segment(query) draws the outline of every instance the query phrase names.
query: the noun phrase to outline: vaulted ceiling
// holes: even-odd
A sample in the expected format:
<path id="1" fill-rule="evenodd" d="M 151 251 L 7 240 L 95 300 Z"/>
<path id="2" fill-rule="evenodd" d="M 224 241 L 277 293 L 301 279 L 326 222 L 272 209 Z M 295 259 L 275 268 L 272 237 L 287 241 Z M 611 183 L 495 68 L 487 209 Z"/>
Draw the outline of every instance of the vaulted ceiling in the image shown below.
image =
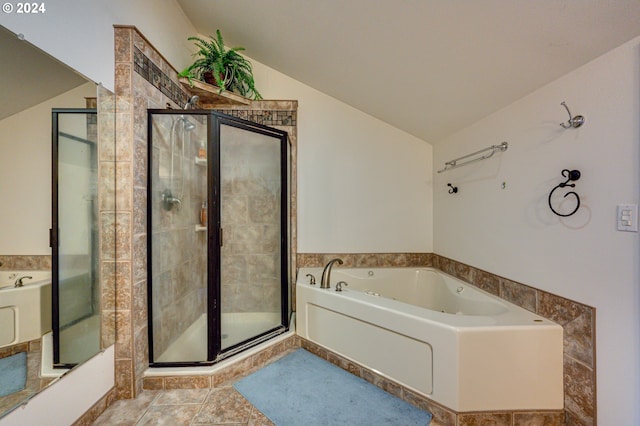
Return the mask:
<path id="1" fill-rule="evenodd" d="M 213 35 L 219 27 L 228 46 L 244 46 L 248 56 L 371 115 L 432 143 L 502 108 L 640 34 L 640 0 L 366 0 L 177 0 L 201 35 Z"/>

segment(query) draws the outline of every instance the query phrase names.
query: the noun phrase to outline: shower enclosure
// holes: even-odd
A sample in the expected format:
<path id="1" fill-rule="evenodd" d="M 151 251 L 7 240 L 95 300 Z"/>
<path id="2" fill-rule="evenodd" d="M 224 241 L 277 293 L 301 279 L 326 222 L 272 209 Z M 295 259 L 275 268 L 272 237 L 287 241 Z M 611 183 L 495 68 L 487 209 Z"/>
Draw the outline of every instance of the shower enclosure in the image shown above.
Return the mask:
<path id="1" fill-rule="evenodd" d="M 52 301 L 53 361 L 54 367 L 67 368 L 88 360 L 100 350 L 100 320 L 98 210 L 97 113 L 95 109 L 73 109 L 57 108 L 52 110 L 52 227 L 50 233 L 50 244 L 52 248 Z"/>
<path id="2" fill-rule="evenodd" d="M 290 316 L 288 260 L 288 205 L 289 146 L 286 132 L 208 110 L 148 110 L 149 155 L 148 208 L 148 271 L 149 353 L 151 366 L 201 365 L 213 363 L 286 331 Z"/>

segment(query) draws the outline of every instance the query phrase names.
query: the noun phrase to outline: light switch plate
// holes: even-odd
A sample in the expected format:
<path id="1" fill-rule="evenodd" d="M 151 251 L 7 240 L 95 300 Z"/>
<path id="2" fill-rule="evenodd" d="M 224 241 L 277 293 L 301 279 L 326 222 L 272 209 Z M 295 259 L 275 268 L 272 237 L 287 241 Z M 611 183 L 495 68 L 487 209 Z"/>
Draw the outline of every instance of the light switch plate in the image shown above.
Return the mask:
<path id="1" fill-rule="evenodd" d="M 638 232 L 638 204 L 619 204 L 617 207 L 617 230 L 621 231 Z"/>

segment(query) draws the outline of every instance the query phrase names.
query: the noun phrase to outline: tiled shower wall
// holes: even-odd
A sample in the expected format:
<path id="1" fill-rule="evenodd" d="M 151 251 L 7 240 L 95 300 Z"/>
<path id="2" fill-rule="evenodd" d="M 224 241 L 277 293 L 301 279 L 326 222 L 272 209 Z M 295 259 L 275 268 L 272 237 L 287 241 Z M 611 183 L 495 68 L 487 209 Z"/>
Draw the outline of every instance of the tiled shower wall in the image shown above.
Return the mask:
<path id="1" fill-rule="evenodd" d="M 346 267 L 426 266 L 434 267 L 519 306 L 551 320 L 563 326 L 564 344 L 564 392 L 566 425 L 596 425 L 595 308 L 519 283 L 436 254 L 417 254 L 413 253 L 377 254 L 298 254 L 298 266 L 303 267 L 323 267 L 328 260 L 337 257 L 343 259 Z M 514 415 L 507 413 L 483 413 L 482 415 L 466 414 L 457 414 L 460 424 L 481 424 L 510 425 Z M 478 417 L 477 421 L 494 423 L 475 423 L 474 416 Z M 446 416 L 457 415 L 452 412 Z M 558 423 L 539 423 L 553 425 Z M 442 422 L 448 424 L 449 420 Z"/>
<path id="2" fill-rule="evenodd" d="M 273 161 L 273 154 L 279 159 L 278 142 L 270 139 L 265 143 L 265 136 L 252 134 L 250 138 L 241 130 L 225 127 L 224 140 L 226 141 L 221 148 L 221 156 L 226 159 L 221 165 L 221 190 L 222 226 L 224 233 L 224 243 L 221 249 L 221 268 L 222 272 L 221 305 L 222 311 L 226 313 L 241 312 L 280 312 L 280 290 L 281 283 L 280 274 L 280 168 Z M 251 152 L 247 152 L 247 143 L 251 144 Z"/>
<path id="3" fill-rule="evenodd" d="M 158 357 L 194 322 L 206 311 L 206 257 L 207 243 L 206 232 L 196 230 L 196 225 L 200 223 L 200 208 L 206 197 L 206 168 L 195 164 L 199 141 L 206 138 L 206 127 L 199 124 L 189 132 L 182 132 L 183 121 L 174 122 L 175 115 L 154 115 L 152 126 L 153 136 L 152 160 L 150 168 L 153 192 L 152 211 L 152 278 L 154 294 L 153 299 L 153 331 L 154 357 Z M 163 206 L 160 193 L 165 190 L 171 190 L 173 195 L 181 200 L 180 208 L 176 205 L 167 210 Z M 172 139 L 174 143 L 174 175 L 171 179 L 171 151 Z M 180 157 L 184 143 L 184 157 Z"/>
<path id="4" fill-rule="evenodd" d="M 162 109 L 168 105 L 180 109 L 186 104 L 190 94 L 179 84 L 176 71 L 133 26 L 116 26 L 115 31 L 115 57 L 116 119 L 116 202 L 117 210 L 115 214 L 117 247 L 116 254 L 116 302 L 115 321 L 117 329 L 116 351 L 116 390 L 118 399 L 134 398 L 142 389 L 142 375 L 148 366 L 147 279 L 147 108 Z M 226 107 L 222 112 L 287 131 L 290 137 L 291 157 L 295 159 L 297 101 L 253 101 L 250 106 Z M 292 223 L 290 232 L 291 253 L 295 253 L 295 196 L 291 196 Z M 295 165 L 291 173 L 291 194 L 295 194 Z M 186 240 L 195 243 L 192 238 L 201 238 L 192 230 Z M 192 204 L 199 208 L 200 201 L 195 196 Z M 291 271 L 295 271 L 295 258 L 291 257 Z M 217 109 L 215 105 L 206 105 L 207 108 Z M 181 249 L 175 246 L 174 251 Z"/>
<path id="5" fill-rule="evenodd" d="M 279 295 L 274 293 L 277 272 L 279 260 L 267 255 L 279 242 L 280 236 L 272 225 L 280 211 L 279 199 L 274 188 L 279 184 L 275 182 L 267 182 L 263 177 L 246 175 L 242 180 L 230 181 L 226 187 L 229 198 L 223 201 L 223 218 L 234 217 L 232 225 L 248 235 L 257 233 L 263 240 L 261 247 L 255 247 L 248 250 L 241 246 L 228 247 L 229 251 L 222 253 L 230 255 L 223 258 L 232 273 L 239 268 L 248 268 L 244 275 L 226 278 L 236 286 L 229 291 L 242 290 L 245 294 L 250 286 L 257 286 L 249 293 L 266 295 L 266 300 L 248 299 L 239 291 L 230 299 L 230 307 L 236 312 L 251 312 L 274 311 L 274 304 L 280 304 Z M 289 228 L 287 229 L 289 245 L 289 275 L 294 278 L 296 272 L 297 226 L 297 101 L 253 101 L 250 106 L 226 106 L 222 108 L 214 108 L 219 112 L 287 132 L 289 140 L 289 169 L 288 173 L 289 211 Z M 293 282 L 291 277 L 288 282 Z"/>
<path id="6" fill-rule="evenodd" d="M 99 240 L 100 268 L 99 273 L 100 279 L 101 329 L 101 348 L 105 349 L 114 344 L 115 338 L 115 197 L 115 94 L 106 89 L 102 85 L 98 85 L 97 110 L 98 170 L 99 225 L 100 229 Z"/>

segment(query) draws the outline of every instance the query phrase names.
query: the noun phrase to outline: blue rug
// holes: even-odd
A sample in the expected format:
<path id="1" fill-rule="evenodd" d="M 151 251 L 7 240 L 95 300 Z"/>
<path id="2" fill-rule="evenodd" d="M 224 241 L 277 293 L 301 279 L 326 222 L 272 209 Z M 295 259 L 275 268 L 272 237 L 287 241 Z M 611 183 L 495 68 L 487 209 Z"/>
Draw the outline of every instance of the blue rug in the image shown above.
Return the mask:
<path id="1" fill-rule="evenodd" d="M 278 426 L 309 425 L 403 425 L 429 425 L 431 418 L 431 414 L 415 407 L 404 401 L 320 358 L 302 349 L 294 352 L 237 382 L 233 385 L 246 399 Z"/>
<path id="2" fill-rule="evenodd" d="M 0 359 L 0 397 L 4 396 L 23 390 L 26 384 L 27 369 L 26 362 L 27 359 L 26 352 L 22 352 L 5 358 Z"/>

